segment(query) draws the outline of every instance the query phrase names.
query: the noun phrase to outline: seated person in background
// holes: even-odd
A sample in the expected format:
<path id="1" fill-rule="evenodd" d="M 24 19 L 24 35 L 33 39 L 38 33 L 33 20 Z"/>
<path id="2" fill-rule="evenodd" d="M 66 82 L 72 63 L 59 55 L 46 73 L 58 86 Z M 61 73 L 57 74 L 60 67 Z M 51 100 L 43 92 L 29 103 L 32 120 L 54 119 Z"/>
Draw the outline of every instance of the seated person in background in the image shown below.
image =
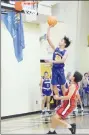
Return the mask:
<path id="1" fill-rule="evenodd" d="M 87 88 L 88 98 L 88 108 L 89 106 L 89 71 L 88 74 L 88 84 Z"/>
<path id="2" fill-rule="evenodd" d="M 88 79 L 88 73 L 86 73 L 85 72 L 84 77 L 82 81 L 82 85 L 85 92 L 86 94 L 87 90 L 87 87 L 89 82 Z"/>
<path id="3" fill-rule="evenodd" d="M 85 72 L 84 77 L 82 81 L 83 93 L 83 101 L 84 107 L 87 107 L 88 101 L 89 100 L 88 97 L 88 86 L 89 82 L 88 77 L 88 73 L 86 73 Z"/>
<path id="4" fill-rule="evenodd" d="M 88 94 L 89 92 L 89 71 L 88 73 Z"/>
<path id="5" fill-rule="evenodd" d="M 42 115 L 46 114 L 45 113 L 45 108 L 44 110 L 45 106 L 45 102 L 47 106 L 47 111 L 50 115 L 50 97 L 52 92 L 51 89 L 51 79 L 47 76 L 49 76 L 48 73 L 49 72 L 44 72 L 44 77 L 42 78 L 40 83 L 41 93 L 43 97 L 42 102 Z"/>

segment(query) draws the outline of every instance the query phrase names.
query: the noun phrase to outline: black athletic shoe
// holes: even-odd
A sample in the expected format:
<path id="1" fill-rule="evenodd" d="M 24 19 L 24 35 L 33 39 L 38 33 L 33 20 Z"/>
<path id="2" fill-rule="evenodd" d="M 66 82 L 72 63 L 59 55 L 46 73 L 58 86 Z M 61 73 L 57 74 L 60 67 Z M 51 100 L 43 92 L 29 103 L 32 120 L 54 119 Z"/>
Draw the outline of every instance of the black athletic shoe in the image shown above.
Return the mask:
<path id="1" fill-rule="evenodd" d="M 71 124 L 71 128 L 68 129 L 70 130 L 72 134 L 75 134 L 76 132 L 76 124 L 74 123 L 75 124 Z"/>
<path id="2" fill-rule="evenodd" d="M 51 114 L 51 111 L 46 111 L 50 114 Z"/>
<path id="3" fill-rule="evenodd" d="M 57 134 L 54 130 L 54 132 L 49 131 L 47 134 Z"/>

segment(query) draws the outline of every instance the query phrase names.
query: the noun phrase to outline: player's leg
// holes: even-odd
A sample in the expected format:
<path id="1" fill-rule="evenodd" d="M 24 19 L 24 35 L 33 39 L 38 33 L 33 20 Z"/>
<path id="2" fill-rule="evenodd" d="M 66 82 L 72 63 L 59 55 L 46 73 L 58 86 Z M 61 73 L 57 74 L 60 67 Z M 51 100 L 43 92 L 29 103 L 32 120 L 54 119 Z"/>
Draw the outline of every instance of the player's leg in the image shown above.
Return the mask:
<path id="1" fill-rule="evenodd" d="M 62 117 L 57 114 L 55 115 L 51 118 L 51 122 L 50 129 L 48 133 L 49 134 L 56 134 L 56 133 L 55 129 L 59 126 L 64 126 L 62 127 L 67 128 L 73 133 L 71 134 L 75 133 L 75 130 L 74 130 L 76 126 L 75 124 L 71 124 L 71 125 L 66 122 L 66 121 L 61 118 Z"/>
<path id="2" fill-rule="evenodd" d="M 55 130 L 58 125 L 59 127 L 59 125 L 69 129 L 73 135 L 76 131 L 76 125 L 75 124 L 71 124 L 71 125 L 67 123 L 64 119 L 75 109 L 75 106 L 71 106 L 69 101 L 67 101 L 62 103 L 64 104 L 56 111 L 56 115 L 52 117 L 50 131 L 49 130 L 48 134 L 55 134 L 56 133 Z"/>
<path id="3" fill-rule="evenodd" d="M 50 114 L 50 98 L 52 97 L 48 96 L 47 97 L 47 110 Z"/>
<path id="4" fill-rule="evenodd" d="M 57 101 L 56 99 L 57 103 L 57 105 L 55 109 L 55 111 L 62 105 L 62 101 L 60 100 Z M 60 90 L 62 89 L 58 90 L 59 94 L 59 96 L 63 96 L 62 90 Z"/>
<path id="5" fill-rule="evenodd" d="M 66 84 L 66 79 L 64 71 L 64 69 L 60 69 L 60 71 L 58 71 L 58 82 L 61 86 L 62 91 L 63 95 L 65 95 L 66 89 L 65 82 Z"/>
<path id="6" fill-rule="evenodd" d="M 81 115 L 83 115 L 83 107 L 82 100 L 80 96 L 80 93 L 78 97 L 79 104 L 81 108 L 80 111 L 81 109 Z"/>
<path id="7" fill-rule="evenodd" d="M 44 96 L 43 95 L 42 102 L 42 115 L 46 114 L 45 113 L 45 108 L 46 98 L 48 97 Z"/>
<path id="8" fill-rule="evenodd" d="M 53 90 L 55 95 L 58 95 L 58 90 L 57 85 L 53 85 Z"/>
<path id="9" fill-rule="evenodd" d="M 50 100 L 52 92 L 51 88 L 50 90 L 47 90 L 47 110 L 50 115 Z"/>
<path id="10" fill-rule="evenodd" d="M 57 89 L 58 81 L 58 75 L 56 71 L 56 69 L 52 69 L 52 80 L 51 81 L 52 85 L 52 89 L 55 95 L 58 95 L 58 87 Z"/>

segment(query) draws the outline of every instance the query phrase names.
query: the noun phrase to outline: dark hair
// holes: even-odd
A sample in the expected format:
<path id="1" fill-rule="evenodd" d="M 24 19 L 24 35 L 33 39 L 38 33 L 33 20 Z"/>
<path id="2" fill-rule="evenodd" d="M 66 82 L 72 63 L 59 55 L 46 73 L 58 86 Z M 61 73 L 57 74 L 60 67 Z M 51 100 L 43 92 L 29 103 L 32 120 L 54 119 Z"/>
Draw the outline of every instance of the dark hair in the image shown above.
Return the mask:
<path id="1" fill-rule="evenodd" d="M 88 75 L 88 73 L 84 73 L 84 77 L 86 75 Z"/>
<path id="2" fill-rule="evenodd" d="M 82 74 L 77 71 L 76 71 L 73 76 L 74 76 L 74 81 L 77 83 L 81 81 L 83 77 Z"/>
<path id="3" fill-rule="evenodd" d="M 68 37 L 64 36 L 64 38 L 63 38 L 66 44 L 65 48 L 67 48 L 70 44 L 71 42 Z"/>

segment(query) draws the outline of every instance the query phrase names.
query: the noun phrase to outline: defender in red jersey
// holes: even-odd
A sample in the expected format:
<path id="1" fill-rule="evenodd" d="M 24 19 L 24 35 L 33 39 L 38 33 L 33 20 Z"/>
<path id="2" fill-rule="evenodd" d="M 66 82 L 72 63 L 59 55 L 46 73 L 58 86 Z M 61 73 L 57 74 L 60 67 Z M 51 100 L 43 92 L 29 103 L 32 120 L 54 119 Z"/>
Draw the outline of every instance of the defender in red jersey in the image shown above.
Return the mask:
<path id="1" fill-rule="evenodd" d="M 66 91 L 65 96 L 68 96 L 69 92 L 70 89 L 71 91 L 71 88 L 76 90 L 74 92 L 73 94 L 69 100 L 64 100 L 62 105 L 61 106 L 57 111 L 56 113 L 61 116 L 61 118 L 65 119 L 71 112 L 74 112 L 72 111 L 76 108 L 77 104 L 77 93 L 78 89 L 79 89 L 77 84 L 75 83 L 73 84 L 72 82 L 69 87 L 67 93 Z M 61 97 L 56 96 L 53 98 L 58 99 Z"/>
<path id="2" fill-rule="evenodd" d="M 60 108 L 56 111 L 56 115 L 53 116 L 51 120 L 51 127 L 49 132 L 47 133 L 50 134 L 56 134 L 55 128 L 60 125 L 62 125 L 70 130 L 72 134 L 75 134 L 76 132 L 76 125 L 75 123 L 71 124 L 69 124 L 64 120 L 69 114 L 73 112 L 73 111 L 77 105 L 77 95 L 79 87 L 78 86 L 78 81 L 79 83 L 82 79 L 82 75 L 78 72 L 76 71 L 72 77 L 71 75 L 71 82 L 69 87 L 67 91 L 64 96 L 60 96 L 56 95 L 55 94 L 54 99 L 59 100 L 63 100 L 63 102 Z"/>

